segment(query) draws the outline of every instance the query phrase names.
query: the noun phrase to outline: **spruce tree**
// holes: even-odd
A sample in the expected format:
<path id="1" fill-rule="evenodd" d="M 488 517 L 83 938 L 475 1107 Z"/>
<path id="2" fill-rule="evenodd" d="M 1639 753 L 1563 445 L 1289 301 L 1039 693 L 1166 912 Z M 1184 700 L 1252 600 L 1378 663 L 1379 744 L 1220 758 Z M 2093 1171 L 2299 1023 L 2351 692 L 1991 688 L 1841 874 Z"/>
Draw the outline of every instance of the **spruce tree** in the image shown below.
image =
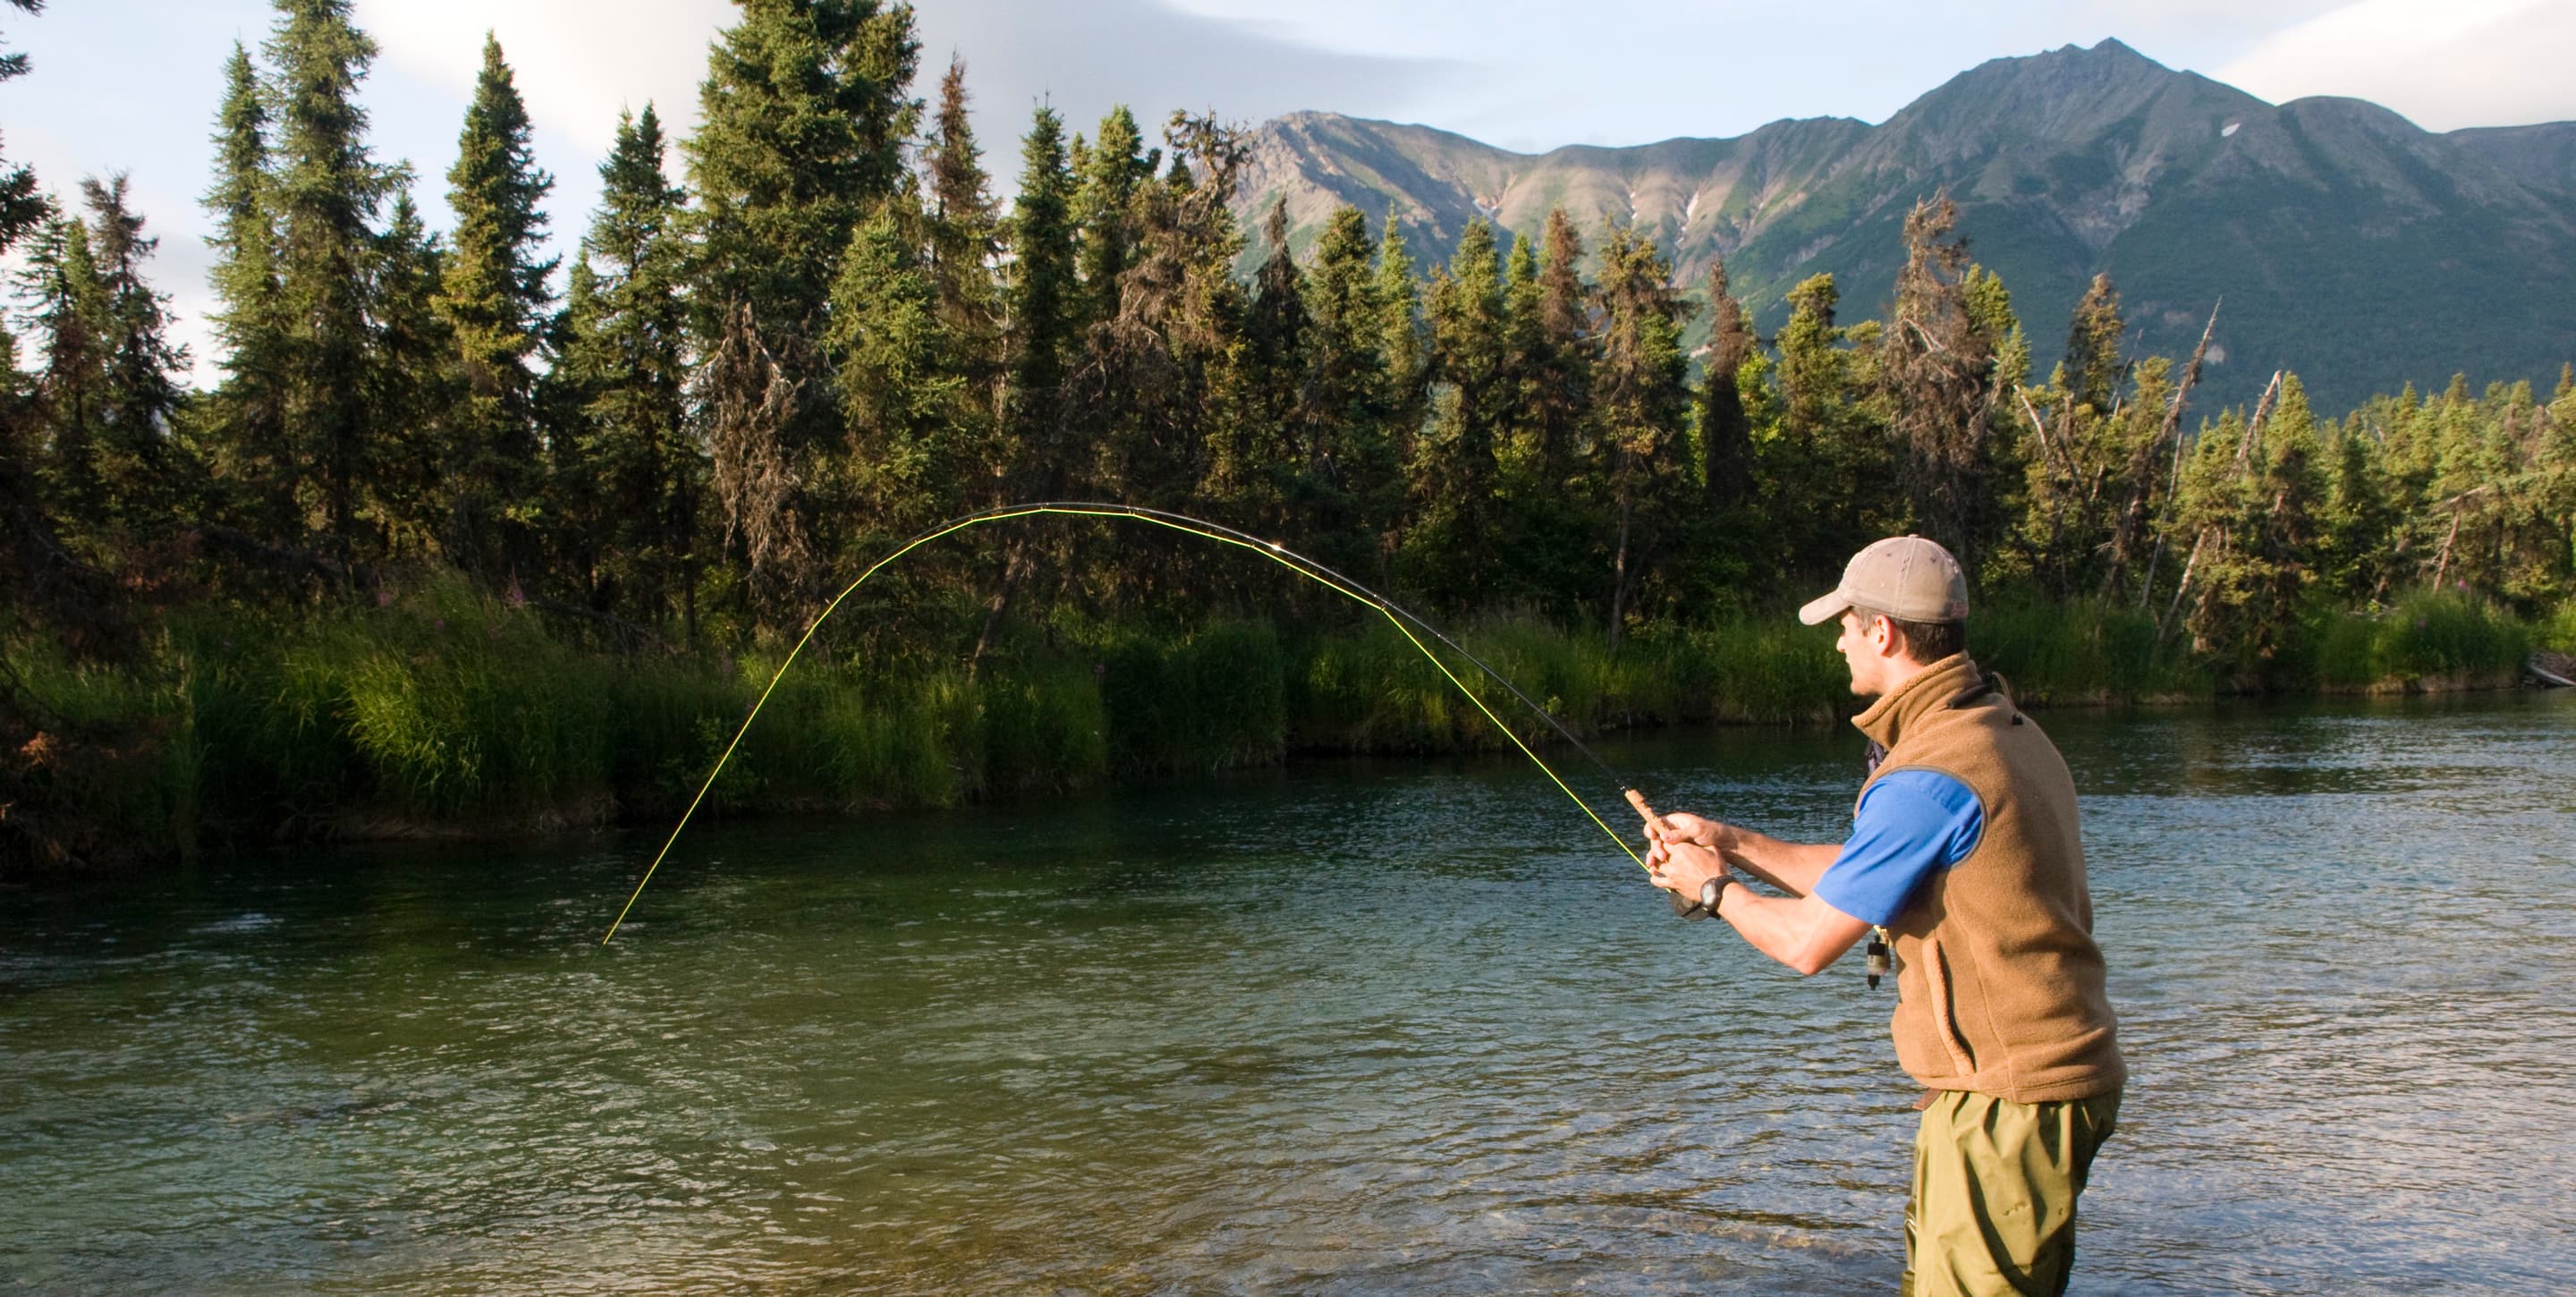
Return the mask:
<path id="1" fill-rule="evenodd" d="M 970 121 L 963 60 L 953 60 L 942 81 L 933 137 L 924 151 L 927 174 L 929 275 L 938 295 L 940 316 L 952 353 L 946 364 L 960 377 L 956 417 L 986 430 L 974 440 L 987 439 L 1001 401 L 1002 309 L 995 272 L 1000 252 L 1000 222 Z"/>
<path id="2" fill-rule="evenodd" d="M 155 251 L 159 239 L 144 234 L 145 219 L 128 206 L 128 178 L 120 172 L 107 180 L 85 179 L 82 193 L 91 214 L 91 240 L 99 300 L 98 343 L 101 355 L 100 464 L 110 512 L 131 528 L 154 531 L 169 524 L 179 479 L 170 432 L 182 393 L 175 375 L 188 365 L 185 349 L 170 342 L 168 300 L 144 279 L 143 264 Z"/>
<path id="3" fill-rule="evenodd" d="M 41 365 L 34 392 L 39 421 L 40 477 L 53 514 L 81 530 L 97 526 L 105 517 L 105 498 L 99 462 L 101 434 L 107 400 L 106 294 L 94 263 L 88 226 L 74 216 L 58 215 L 46 220 L 29 243 L 16 281 L 25 323 L 33 333 Z"/>
<path id="4" fill-rule="evenodd" d="M 1372 249 L 1365 214 L 1348 205 L 1336 209 L 1317 239 L 1314 271 L 1306 280 L 1307 313 L 1311 321 L 1303 415 L 1313 457 L 1309 499 L 1302 531 L 1324 562 L 1346 572 L 1375 574 L 1379 536 L 1393 524 L 1402 489 L 1389 422 L 1394 403 L 1381 347 L 1382 330 L 1371 272 Z"/>
<path id="5" fill-rule="evenodd" d="M 272 183 L 269 133 L 274 119 L 248 51 L 237 41 L 225 68 L 225 91 L 217 117 L 215 181 L 201 203 L 216 225 L 206 242 L 217 258 L 211 280 L 219 305 L 211 317 L 225 379 L 208 401 L 206 438 L 215 473 L 235 491 L 246 522 L 258 534 L 283 538 L 298 531 L 296 495 L 305 464 L 287 435 L 285 377 L 289 346 L 287 321 L 280 299 L 275 191 Z"/>
<path id="6" fill-rule="evenodd" d="M 1492 558 L 1496 435 L 1518 393 L 1508 386 L 1504 343 L 1507 333 L 1502 265 L 1493 227 L 1480 218 L 1468 222 L 1452 260 L 1434 278 L 1429 304 L 1430 363 L 1434 386 L 1432 417 L 1407 458 L 1412 491 L 1412 524 L 1405 541 L 1416 578 L 1444 606 L 1457 610 L 1476 606 L 1485 598 Z"/>
<path id="7" fill-rule="evenodd" d="M 870 0 L 736 0 L 740 17 L 711 48 L 701 92 L 702 126 L 684 146 L 695 195 L 697 347 L 709 360 L 698 377 L 713 458 L 711 486 L 724 511 L 726 534 L 748 557 L 756 613 L 767 625 L 790 625 L 806 614 L 840 548 L 836 530 L 844 513 L 828 458 L 842 435 L 825 336 L 832 285 L 853 230 L 902 181 L 902 145 L 914 132 L 920 105 L 907 94 L 919 55 L 909 7 Z"/>
<path id="8" fill-rule="evenodd" d="M 280 17 L 265 50 L 273 68 L 277 126 L 272 190 L 279 230 L 277 299 L 284 324 L 279 365 L 282 425 L 296 441 L 303 479 L 310 482 L 309 517 L 345 557 L 364 548 L 363 516 L 372 469 L 366 397 L 373 358 L 367 291 L 377 239 L 370 225 L 395 175 L 373 160 L 365 140 L 367 117 L 355 94 L 377 49 L 349 20 L 350 0 L 275 0 Z"/>
<path id="9" fill-rule="evenodd" d="M 445 547 L 454 520 L 455 484 L 451 479 L 458 424 L 468 409 L 467 386 L 454 337 L 436 302 L 443 281 L 444 249 L 426 229 L 405 177 L 396 189 L 385 232 L 379 237 L 371 292 L 376 352 L 366 401 L 373 430 L 373 497 L 389 558 L 425 559 Z"/>
<path id="10" fill-rule="evenodd" d="M 612 150 L 600 167 L 602 198 L 572 271 L 565 352 L 557 372 L 569 406 L 567 448 L 557 458 L 557 497 L 577 507 L 562 541 L 591 606 L 654 624 L 676 612 L 686 638 L 695 639 L 695 595 L 701 561 L 695 549 L 706 465 L 687 428 L 685 402 L 687 342 L 682 221 L 686 192 L 670 184 L 664 169 L 665 144 L 655 107 L 648 102 L 639 115 L 621 114 Z"/>
<path id="11" fill-rule="evenodd" d="M 1685 515 L 1691 475 L 1681 450 L 1688 407 L 1687 361 L 1680 342 L 1685 306 L 1669 285 L 1670 269 L 1651 241 L 1630 227 L 1618 227 L 1604 245 L 1600 290 L 1602 306 L 1601 353 L 1594 377 L 1596 421 L 1608 456 L 1607 481 L 1614 526 L 1610 563 L 1608 641 L 1616 649 L 1642 593 L 1654 583 L 1665 557 L 1666 523 Z"/>
<path id="12" fill-rule="evenodd" d="M 1388 406 L 1388 435 L 1400 458 L 1407 456 L 1425 415 L 1428 351 L 1415 263 L 1392 210 L 1378 246 L 1371 294 L 1375 313 L 1373 332 L 1385 375 Z"/>
<path id="13" fill-rule="evenodd" d="M 548 221 L 539 206 L 554 182 L 532 159 L 529 118 L 498 40 L 487 32 L 480 71 L 460 134 L 458 158 L 449 171 L 449 203 L 458 218 L 443 266 L 436 307 L 454 342 L 465 389 L 449 430 L 447 477 L 451 514 L 446 538 L 457 564 L 496 581 L 520 572 L 534 579 L 541 475 L 532 364 L 553 298 L 547 283 L 557 262 L 537 257 Z"/>
<path id="14" fill-rule="evenodd" d="M 1074 178 L 1069 169 L 1060 116 L 1043 105 L 1034 111 L 1031 128 L 1024 140 L 1019 192 L 1007 230 L 1010 259 L 1006 287 L 1009 383 L 1005 416 L 1014 492 L 1044 499 L 1066 489 L 1073 468 L 1068 447 L 1062 445 L 1062 389 L 1077 346 L 1081 319 L 1073 216 Z"/>
<path id="15" fill-rule="evenodd" d="M 1957 208 L 1945 191 L 1915 204 L 1902 225 L 1906 260 L 1895 284 L 1893 316 L 1880 338 L 1878 371 L 1915 529 L 1952 550 L 1973 581 L 1992 533 L 1983 504 L 1991 461 L 1989 407 L 1996 396 L 1994 340 L 1978 328 L 1967 298 L 1965 240 L 1955 236 Z"/>
<path id="16" fill-rule="evenodd" d="M 1073 217 L 1076 189 L 1059 114 L 1040 104 L 1023 141 L 1019 193 L 1003 233 L 1008 259 L 1002 298 L 1006 323 L 1004 362 L 1006 379 L 997 445 L 998 487 L 1003 500 L 1061 499 L 1075 483 L 1080 449 L 1073 444 L 1067 427 L 1066 379 L 1078 351 L 1082 308 Z M 1018 587 L 1032 566 L 1034 551 L 1025 537 L 1013 536 L 1000 556 L 973 660 L 978 662 L 994 643 Z"/>
<path id="17" fill-rule="evenodd" d="M 1125 105 L 1115 105 L 1099 124 L 1097 142 L 1081 149 L 1074 168 L 1079 184 L 1073 211 L 1080 251 L 1079 274 L 1089 301 L 1088 318 L 1103 320 L 1118 313 L 1122 278 L 1132 258 L 1135 239 L 1133 203 L 1139 187 L 1153 179 L 1160 159 L 1160 150 L 1147 150 L 1135 117 Z"/>
<path id="18" fill-rule="evenodd" d="M 21 239 L 33 232 L 52 210 L 39 189 L 33 170 L 23 165 L 12 165 L 0 156 L 0 253 L 5 253 Z M 25 74 L 29 65 L 26 55 L 18 51 L 0 54 L 0 83 Z M 6 0 L 20 11 L 32 14 L 41 12 L 43 0 Z"/>
<path id="19" fill-rule="evenodd" d="M 1601 504 L 1595 476 L 1585 471 L 1593 451 L 1590 419 L 1597 340 L 1593 335 L 1593 292 L 1579 277 L 1582 244 L 1571 219 L 1558 208 L 1545 226 L 1545 265 L 1531 239 L 1516 236 L 1505 270 L 1505 365 L 1513 395 L 1497 447 L 1500 505 L 1497 527 L 1496 596 L 1569 617 L 1576 613 L 1571 601 L 1592 587 L 1594 521 Z"/>
<path id="20" fill-rule="evenodd" d="M 1320 471 L 1322 450 L 1308 403 L 1307 374 L 1312 323 L 1306 300 L 1306 280 L 1289 249 L 1286 198 L 1276 197 L 1263 224 L 1264 259 L 1257 271 L 1245 329 L 1244 380 L 1245 409 L 1224 428 L 1208 430 L 1220 444 L 1214 474 L 1226 480 L 1213 493 L 1235 505 L 1234 516 L 1245 525 L 1273 533 L 1291 528 Z"/>
<path id="21" fill-rule="evenodd" d="M 1595 294 L 1581 279 L 1580 264 L 1586 253 L 1576 225 L 1562 208 L 1552 209 L 1543 231 L 1543 255 L 1537 285 L 1534 342 L 1524 399 L 1542 477 L 1558 491 L 1581 470 L 1594 387 L 1592 370 L 1597 360 L 1598 341 L 1594 336 Z"/>
<path id="22" fill-rule="evenodd" d="M 855 230 L 835 286 L 831 342 L 838 357 L 839 402 L 846 423 L 855 502 L 874 531 L 890 539 L 956 514 L 963 502 L 968 470 L 953 417 L 961 381 L 948 364 L 949 339 L 940 316 L 938 291 L 906 231 L 906 216 L 889 204 Z"/>
<path id="23" fill-rule="evenodd" d="M 1866 325 L 1847 329 L 1836 322 L 1839 292 L 1831 275 L 1819 273 L 1789 291 L 1790 316 L 1777 336 L 1781 436 L 1768 447 L 1763 461 L 1764 496 L 1800 501 L 1799 507 L 1779 519 L 1793 570 L 1811 576 L 1836 571 L 1852 552 L 1894 525 L 1886 502 L 1902 498 L 1887 440 L 1869 396 L 1875 384 L 1864 343 Z"/>
<path id="24" fill-rule="evenodd" d="M 1248 301 L 1233 268 L 1244 246 L 1229 205 L 1248 151 L 1241 131 L 1205 116 L 1174 113 L 1164 128 L 1171 162 L 1160 182 L 1140 183 L 1130 204 L 1128 268 L 1120 274 L 1117 314 L 1089 332 L 1073 401 L 1098 430 L 1099 488 L 1136 501 L 1186 509 L 1209 489 L 1232 489 L 1210 478 L 1224 445 L 1217 437 L 1233 426 L 1244 399 L 1240 349 Z M 1159 545 L 1146 553 L 1146 580 L 1179 579 L 1170 568 L 1201 563 L 1202 555 Z M 1259 462 L 1269 457 L 1256 450 L 1236 462 Z"/>
<path id="25" fill-rule="evenodd" d="M 2080 300 L 2072 317 L 2064 362 L 2063 390 L 2079 405 L 2090 407 L 2097 415 L 2109 415 L 2126 374 L 2122 353 L 2125 325 L 2121 316 L 2118 293 L 2107 273 L 2097 273 Z"/>
<path id="26" fill-rule="evenodd" d="M 1703 480 L 1710 505 L 1723 509 L 1738 505 L 1748 499 L 1752 486 L 1752 428 L 1738 380 L 1756 345 L 1748 311 L 1732 293 L 1723 259 L 1712 259 L 1706 289 L 1712 320 L 1705 358 L 1699 412 L 1700 442 L 1704 457 Z"/>

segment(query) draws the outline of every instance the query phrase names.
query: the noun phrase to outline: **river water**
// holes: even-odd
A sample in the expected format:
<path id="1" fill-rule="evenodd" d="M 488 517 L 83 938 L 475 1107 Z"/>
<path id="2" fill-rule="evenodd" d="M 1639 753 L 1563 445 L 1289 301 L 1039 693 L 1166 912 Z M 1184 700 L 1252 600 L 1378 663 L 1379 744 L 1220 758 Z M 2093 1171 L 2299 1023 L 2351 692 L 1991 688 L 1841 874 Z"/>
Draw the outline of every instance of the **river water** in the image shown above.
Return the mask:
<path id="1" fill-rule="evenodd" d="M 611 947 L 598 940 L 659 834 L 570 849 L 354 850 L 215 864 L 173 879 L 0 893 L 0 1286 L 63 1292 L 1836 1292 L 1893 1288 L 1914 1113 L 1884 1030 L 1892 996 L 1864 989 L 1856 959 L 1801 982 L 1714 925 L 1681 923 L 1571 804 L 1520 760 L 1335 763 L 950 815 L 694 827 Z M 2044 713 L 2082 788 L 2098 920 L 2134 1079 L 2084 1207 L 2078 1293 L 2565 1292 L 2576 1268 L 2576 696 L 2516 694 L 2465 700 Z M 1615 744 L 1605 753 L 1661 801 L 1812 839 L 1838 836 L 1858 773 L 1858 737 L 1835 731 L 1699 731 Z"/>

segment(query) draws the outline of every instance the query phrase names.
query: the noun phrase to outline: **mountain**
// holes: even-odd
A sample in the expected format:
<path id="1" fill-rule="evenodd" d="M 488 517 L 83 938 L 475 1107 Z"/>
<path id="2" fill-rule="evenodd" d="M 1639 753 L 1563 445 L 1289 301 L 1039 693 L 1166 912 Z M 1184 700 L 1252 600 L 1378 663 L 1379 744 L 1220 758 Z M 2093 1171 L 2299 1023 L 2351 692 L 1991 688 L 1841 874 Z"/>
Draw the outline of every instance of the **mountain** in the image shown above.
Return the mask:
<path id="1" fill-rule="evenodd" d="M 1898 230 L 1911 203 L 1945 186 L 1957 201 L 1972 254 L 2010 287 L 2044 373 L 2061 349 L 2071 309 L 2094 273 L 2108 270 L 2120 288 L 2136 354 L 2187 355 L 2215 301 L 2225 296 L 2208 382 L 2218 400 L 2249 401 L 2276 367 L 2298 371 L 2321 408 L 2342 409 L 2407 382 L 2439 388 L 2452 374 L 2553 383 L 2576 340 L 2576 123 L 2432 134 L 2366 101 L 2314 97 L 2276 106 L 2195 73 L 2173 71 L 2112 40 L 1990 62 L 1960 74 L 1875 127 L 1849 119 L 1781 120 L 1734 139 L 1678 139 L 1628 148 L 1577 146 L 1525 156 L 1434 129 L 1307 112 L 1260 126 L 1237 202 L 1247 230 L 1282 199 L 1300 252 L 1338 204 L 1358 205 L 1377 226 L 1393 213 L 1420 261 L 1444 260 L 1467 221 L 1479 215 L 1535 239 L 1550 209 L 1562 205 L 1594 238 L 1613 221 L 1646 229 L 1676 264 L 1676 281 L 1695 290 L 1719 256 L 1765 332 L 1784 319 L 1786 291 L 1813 273 L 1834 273 L 1848 320 L 1883 310 L 1901 259 Z"/>

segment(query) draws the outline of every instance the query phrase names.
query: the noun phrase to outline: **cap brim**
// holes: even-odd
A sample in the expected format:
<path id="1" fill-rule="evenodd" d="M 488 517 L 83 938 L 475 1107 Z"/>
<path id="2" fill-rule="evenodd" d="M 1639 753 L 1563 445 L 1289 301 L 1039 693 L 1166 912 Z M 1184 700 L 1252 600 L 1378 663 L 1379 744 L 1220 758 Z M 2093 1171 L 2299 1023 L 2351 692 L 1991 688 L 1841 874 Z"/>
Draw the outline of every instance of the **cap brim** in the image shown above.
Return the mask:
<path id="1" fill-rule="evenodd" d="M 1850 596 L 1838 589 L 1801 606 L 1798 616 L 1802 623 L 1810 626 L 1819 625 L 1836 618 L 1844 611 L 1854 605 Z"/>

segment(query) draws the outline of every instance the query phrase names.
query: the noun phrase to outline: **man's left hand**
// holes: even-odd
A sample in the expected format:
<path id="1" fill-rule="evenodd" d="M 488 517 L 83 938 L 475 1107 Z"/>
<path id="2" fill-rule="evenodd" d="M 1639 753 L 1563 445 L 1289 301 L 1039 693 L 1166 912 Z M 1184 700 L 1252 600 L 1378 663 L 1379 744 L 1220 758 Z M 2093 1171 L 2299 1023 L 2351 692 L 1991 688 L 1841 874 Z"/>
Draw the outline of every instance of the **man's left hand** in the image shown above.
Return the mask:
<path id="1" fill-rule="evenodd" d="M 1688 842 L 1667 837 L 1662 844 L 1661 857 L 1649 878 L 1653 885 L 1672 892 L 1691 902 L 1697 902 L 1705 881 L 1728 873 L 1725 863 L 1716 851 Z"/>

